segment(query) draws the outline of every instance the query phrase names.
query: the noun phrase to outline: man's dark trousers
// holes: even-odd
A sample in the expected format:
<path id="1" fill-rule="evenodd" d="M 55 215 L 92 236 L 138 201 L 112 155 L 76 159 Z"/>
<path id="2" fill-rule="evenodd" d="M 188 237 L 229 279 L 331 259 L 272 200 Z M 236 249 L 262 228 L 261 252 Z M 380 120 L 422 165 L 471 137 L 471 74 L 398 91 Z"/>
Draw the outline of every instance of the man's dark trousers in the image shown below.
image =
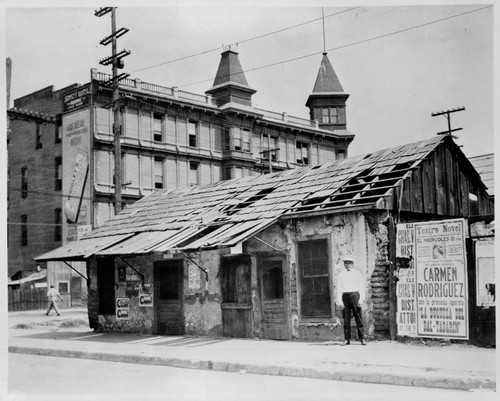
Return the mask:
<path id="1" fill-rule="evenodd" d="M 350 341 L 351 337 L 351 327 L 350 323 L 353 315 L 354 317 L 357 327 L 358 339 L 361 340 L 364 338 L 363 333 L 363 325 L 360 313 L 360 308 L 358 308 L 359 302 L 359 292 L 350 292 L 342 294 L 342 299 L 344 306 L 343 316 L 344 320 L 344 335 L 346 341 Z"/>

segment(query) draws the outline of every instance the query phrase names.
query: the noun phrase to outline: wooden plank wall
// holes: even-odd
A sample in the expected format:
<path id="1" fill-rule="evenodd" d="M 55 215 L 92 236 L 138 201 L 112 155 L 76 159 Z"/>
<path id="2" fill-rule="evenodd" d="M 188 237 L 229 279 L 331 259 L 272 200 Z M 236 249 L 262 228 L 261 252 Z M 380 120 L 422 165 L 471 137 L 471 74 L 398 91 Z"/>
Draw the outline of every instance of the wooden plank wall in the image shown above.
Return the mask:
<path id="1" fill-rule="evenodd" d="M 48 305 L 46 297 L 47 292 L 47 288 L 37 288 L 33 289 L 24 289 L 8 290 L 8 311 L 18 311 L 41 310 L 46 309 Z"/>
<path id="2" fill-rule="evenodd" d="M 493 201 L 488 197 L 486 192 L 474 182 L 475 178 L 465 170 L 467 166 L 458 154 L 454 154 L 444 142 L 430 155 L 420 165 L 403 184 L 403 192 L 401 202 L 401 211 L 456 217 L 466 217 L 474 215 L 487 215 L 493 213 Z M 469 192 L 474 194 L 478 197 L 477 208 L 469 197 Z"/>

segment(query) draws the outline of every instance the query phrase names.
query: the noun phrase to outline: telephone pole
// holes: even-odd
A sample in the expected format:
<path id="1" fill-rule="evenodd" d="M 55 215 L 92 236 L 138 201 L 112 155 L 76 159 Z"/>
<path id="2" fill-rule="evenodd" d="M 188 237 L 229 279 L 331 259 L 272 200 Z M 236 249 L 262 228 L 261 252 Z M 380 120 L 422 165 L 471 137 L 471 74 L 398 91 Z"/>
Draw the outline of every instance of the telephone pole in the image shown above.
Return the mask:
<path id="1" fill-rule="evenodd" d="M 114 175 L 115 197 L 115 215 L 121 212 L 122 206 L 122 176 L 121 153 L 121 106 L 119 102 L 120 97 L 119 92 L 119 81 L 128 77 L 130 75 L 123 73 L 118 76 L 118 69 L 124 68 L 123 58 L 129 55 L 131 51 L 125 50 L 117 53 L 117 39 L 129 31 L 127 28 L 116 29 L 116 7 L 106 7 L 95 11 L 95 16 L 101 17 L 111 12 L 111 35 L 101 40 L 100 44 L 106 46 L 111 43 L 112 45 L 112 55 L 100 61 L 100 65 L 112 65 L 112 78 L 101 85 L 106 86 L 112 86 L 113 92 L 112 98 L 113 116 L 114 155 Z"/>
<path id="2" fill-rule="evenodd" d="M 448 130 L 446 131 L 438 132 L 437 135 L 442 135 L 453 136 L 452 132 L 458 131 L 464 129 L 462 128 L 451 129 L 451 125 L 450 116 L 451 113 L 457 112 L 465 110 L 465 107 L 460 107 L 462 108 L 457 108 L 449 110 L 437 112 L 431 114 L 432 117 L 437 116 L 443 115 L 447 118 L 448 126 Z"/>

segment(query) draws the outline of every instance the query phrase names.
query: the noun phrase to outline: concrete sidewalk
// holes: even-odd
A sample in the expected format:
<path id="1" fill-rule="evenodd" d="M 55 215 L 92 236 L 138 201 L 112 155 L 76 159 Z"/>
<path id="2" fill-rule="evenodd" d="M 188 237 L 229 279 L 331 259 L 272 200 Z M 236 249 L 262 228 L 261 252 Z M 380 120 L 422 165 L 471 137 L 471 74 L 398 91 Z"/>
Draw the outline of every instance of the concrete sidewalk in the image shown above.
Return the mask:
<path id="1" fill-rule="evenodd" d="M 95 333 L 83 325 L 64 325 L 65 321 L 86 319 L 86 310 L 81 312 L 67 311 L 59 317 L 48 318 L 39 314 L 19 316 L 9 314 L 9 352 L 93 359 L 140 364 L 168 365 L 174 367 L 270 375 L 275 375 L 335 380 L 476 391 L 496 391 L 496 350 L 464 345 L 442 345 L 406 344 L 388 341 L 375 341 L 363 346 L 354 341 L 348 346 L 342 347 L 339 342 L 301 342 L 180 336 L 158 336 L 117 333 Z M 50 329 L 40 325 L 59 318 L 60 325 Z"/>

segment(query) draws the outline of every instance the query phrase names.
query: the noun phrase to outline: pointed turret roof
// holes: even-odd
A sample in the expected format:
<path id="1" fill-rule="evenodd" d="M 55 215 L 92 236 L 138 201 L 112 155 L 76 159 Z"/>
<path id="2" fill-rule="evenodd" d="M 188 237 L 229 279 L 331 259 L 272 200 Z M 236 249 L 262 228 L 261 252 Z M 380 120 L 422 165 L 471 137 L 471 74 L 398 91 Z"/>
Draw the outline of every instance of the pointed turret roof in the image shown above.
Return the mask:
<path id="1" fill-rule="evenodd" d="M 238 53 L 232 50 L 227 50 L 221 54 L 221 58 L 214 82 L 212 88 L 206 92 L 210 92 L 225 85 L 231 84 L 236 86 L 245 87 L 255 92 L 248 84 L 238 57 Z"/>
<path id="2" fill-rule="evenodd" d="M 323 53 L 323 57 L 321 63 L 316 80 L 313 91 L 313 93 L 323 92 L 334 93 L 344 93 L 344 90 L 328 58 L 327 53 Z"/>

